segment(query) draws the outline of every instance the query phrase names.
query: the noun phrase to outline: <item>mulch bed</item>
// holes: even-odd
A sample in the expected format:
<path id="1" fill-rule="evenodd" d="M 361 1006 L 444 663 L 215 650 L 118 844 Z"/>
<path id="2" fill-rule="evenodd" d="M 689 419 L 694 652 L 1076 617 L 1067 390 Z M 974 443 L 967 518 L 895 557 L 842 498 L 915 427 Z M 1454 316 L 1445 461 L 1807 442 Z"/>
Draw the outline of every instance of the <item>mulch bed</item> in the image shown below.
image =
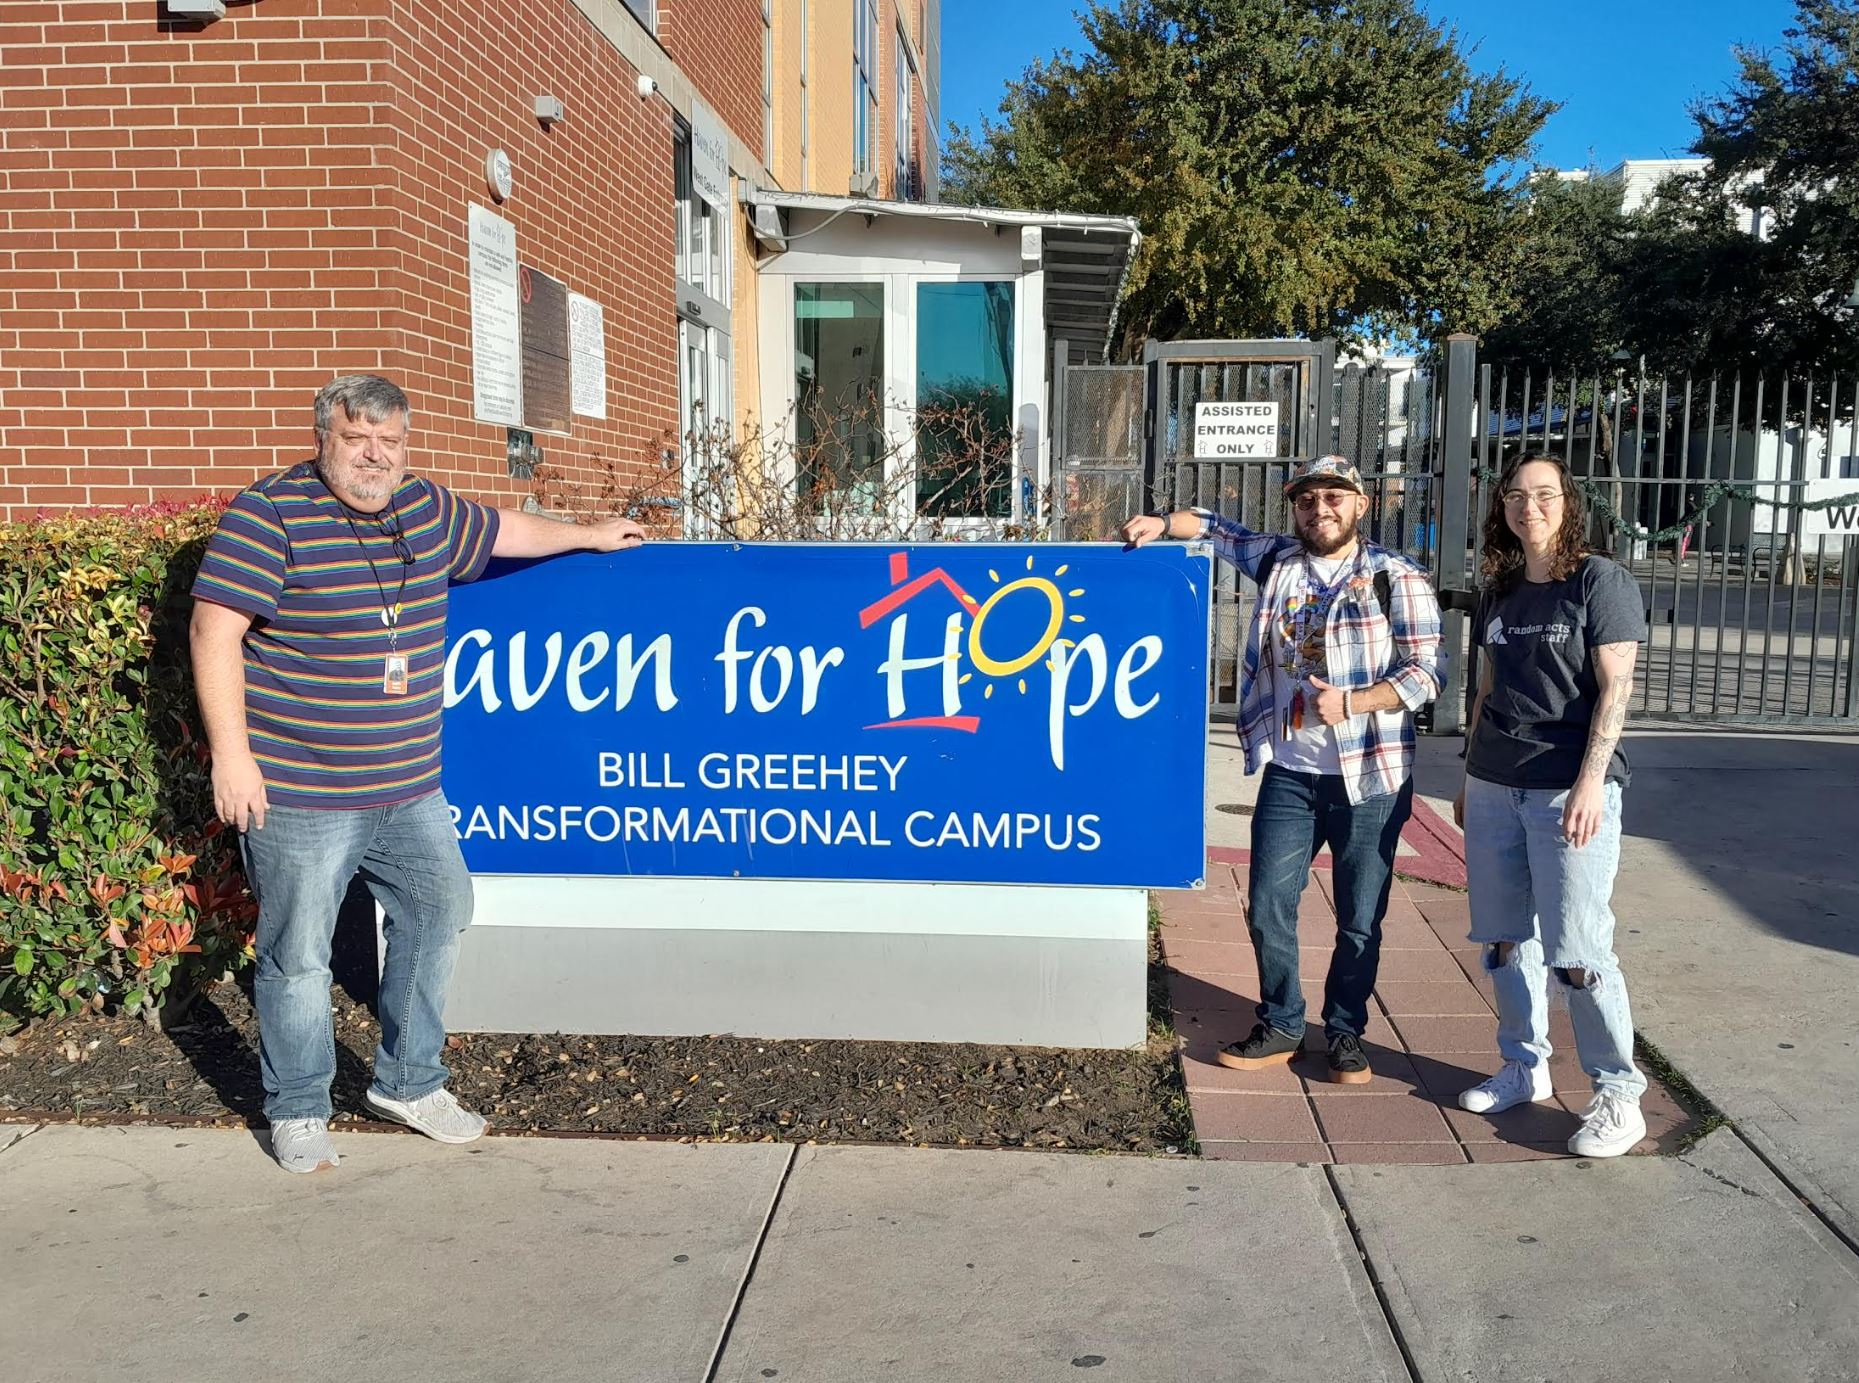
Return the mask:
<path id="1" fill-rule="evenodd" d="M 1145 1050 L 1079 1051 L 952 1044 L 513 1034 L 461 1034 L 448 1039 L 449 1088 L 503 1133 L 571 1132 L 720 1141 L 880 1142 L 1172 1153 L 1194 1150 L 1192 1125 L 1165 1003 Z M 247 988 L 229 982 L 209 991 L 163 1032 L 138 1020 L 96 1016 L 40 1025 L 0 1041 L 0 1121 L 35 1117 L 263 1124 L 254 1014 Z M 340 986 L 335 989 L 337 1073 L 333 1093 L 337 1124 L 368 1124 L 361 1102 L 380 1029 L 365 1000 Z"/>

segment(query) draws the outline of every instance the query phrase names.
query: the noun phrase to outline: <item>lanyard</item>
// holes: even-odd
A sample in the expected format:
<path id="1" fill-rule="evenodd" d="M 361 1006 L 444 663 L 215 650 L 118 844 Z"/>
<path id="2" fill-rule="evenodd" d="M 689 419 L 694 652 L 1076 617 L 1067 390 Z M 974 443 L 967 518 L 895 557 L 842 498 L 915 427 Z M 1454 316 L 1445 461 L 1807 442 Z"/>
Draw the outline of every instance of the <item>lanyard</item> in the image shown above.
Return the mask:
<path id="1" fill-rule="evenodd" d="M 391 695 L 406 695 L 408 680 L 407 660 L 398 651 L 398 624 L 413 554 L 399 525 L 397 513 L 390 507 L 387 518 L 380 520 L 381 530 L 390 538 L 394 552 L 400 561 L 400 579 L 394 599 L 390 603 L 374 560 L 362 538 L 351 513 L 344 507 L 344 515 L 369 569 L 381 601 L 381 621 L 388 633 L 388 651 L 384 665 L 382 690 Z"/>

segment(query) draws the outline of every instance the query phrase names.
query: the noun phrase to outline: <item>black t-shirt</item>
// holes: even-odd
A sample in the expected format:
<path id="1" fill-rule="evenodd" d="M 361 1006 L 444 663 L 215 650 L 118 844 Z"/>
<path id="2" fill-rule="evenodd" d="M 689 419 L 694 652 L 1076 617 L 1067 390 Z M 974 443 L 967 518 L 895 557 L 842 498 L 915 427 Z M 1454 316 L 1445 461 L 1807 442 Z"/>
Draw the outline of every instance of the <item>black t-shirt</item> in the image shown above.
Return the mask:
<path id="1" fill-rule="evenodd" d="M 1648 631 L 1638 583 L 1626 568 L 1610 560 L 1591 556 L 1567 579 L 1543 583 L 1521 582 L 1504 594 L 1484 593 L 1478 602 L 1474 627 L 1477 644 L 1491 664 L 1492 686 L 1468 750 L 1468 775 L 1507 787 L 1560 790 L 1572 787 L 1578 777 L 1599 692 L 1590 651 L 1597 645 L 1644 641 Z M 1617 746 L 1606 777 L 1625 786 L 1630 776 L 1624 751 Z"/>

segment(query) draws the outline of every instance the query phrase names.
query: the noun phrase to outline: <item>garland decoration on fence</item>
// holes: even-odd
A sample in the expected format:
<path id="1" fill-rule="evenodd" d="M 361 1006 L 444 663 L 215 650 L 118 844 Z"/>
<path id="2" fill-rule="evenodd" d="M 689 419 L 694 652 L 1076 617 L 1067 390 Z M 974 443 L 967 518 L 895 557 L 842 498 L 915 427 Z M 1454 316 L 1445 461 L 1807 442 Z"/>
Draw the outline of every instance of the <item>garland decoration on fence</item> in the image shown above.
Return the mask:
<path id="1" fill-rule="evenodd" d="M 1859 492 L 1813 501 L 1794 499 L 1774 499 L 1758 496 L 1753 486 L 1717 480 L 1704 487 L 1703 496 L 1674 524 L 1655 530 L 1644 527 L 1620 514 L 1602 492 L 1599 486 L 1610 482 L 1595 482 L 1592 478 L 1570 475 L 1611 528 L 1631 538 L 1654 543 L 1677 540 L 1693 529 L 1707 512 L 1725 499 L 1739 499 L 1777 509 L 1816 511 L 1842 507 L 1859 507 Z M 1478 476 L 1484 483 L 1495 483 L 1499 478 L 1498 471 L 1482 467 Z M 1633 485 L 1634 477 L 1621 477 L 1618 483 Z"/>

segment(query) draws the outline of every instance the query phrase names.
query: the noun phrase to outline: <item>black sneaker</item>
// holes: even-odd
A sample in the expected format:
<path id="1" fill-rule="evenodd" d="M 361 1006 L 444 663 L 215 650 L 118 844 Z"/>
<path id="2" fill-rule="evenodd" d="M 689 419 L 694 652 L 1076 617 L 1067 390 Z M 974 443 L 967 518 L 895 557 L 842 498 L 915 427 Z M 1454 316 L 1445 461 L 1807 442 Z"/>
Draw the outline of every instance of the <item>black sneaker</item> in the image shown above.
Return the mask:
<path id="1" fill-rule="evenodd" d="M 1287 1034 L 1261 1023 L 1256 1025 L 1248 1037 L 1223 1047 L 1217 1054 L 1217 1061 L 1226 1067 L 1243 1070 L 1253 1070 L 1288 1063 L 1301 1047 L 1301 1035 Z"/>
<path id="2" fill-rule="evenodd" d="M 1334 1034 L 1329 1040 L 1328 1055 L 1329 1079 L 1332 1083 L 1345 1084 L 1366 1083 L 1372 1079 L 1372 1070 L 1358 1038 L 1350 1034 Z"/>

